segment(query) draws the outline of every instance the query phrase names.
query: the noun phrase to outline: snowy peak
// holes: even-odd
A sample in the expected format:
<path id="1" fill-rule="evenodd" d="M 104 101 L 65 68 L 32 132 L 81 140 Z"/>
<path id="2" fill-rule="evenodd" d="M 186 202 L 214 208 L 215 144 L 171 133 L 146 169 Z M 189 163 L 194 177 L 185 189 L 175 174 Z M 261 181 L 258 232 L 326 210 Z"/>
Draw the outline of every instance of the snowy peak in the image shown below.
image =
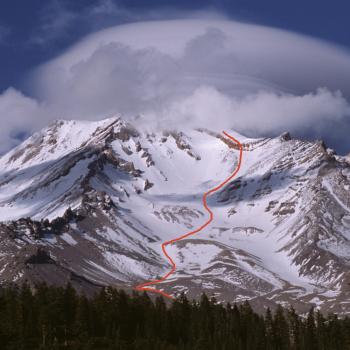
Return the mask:
<path id="1" fill-rule="evenodd" d="M 72 152 L 83 148 L 91 144 L 98 144 L 109 131 L 116 125 L 124 124 L 120 119 L 112 118 L 100 122 L 68 121 L 58 120 L 54 122 L 48 127 L 34 134 L 23 143 L 7 154 L 4 158 L 5 162 L 9 165 L 16 166 L 24 166 L 36 164 L 46 160 L 54 160 Z"/>
<path id="2" fill-rule="evenodd" d="M 204 224 L 207 215 L 202 206 L 202 194 L 220 183 L 236 168 L 238 160 L 238 146 L 223 135 L 207 129 L 145 132 L 117 117 L 97 122 L 73 121 L 57 121 L 34 135 L 0 159 L 0 239 L 0 281 L 46 281 L 60 285 L 70 280 L 77 288 L 89 290 L 108 284 L 128 288 L 165 274 L 170 269 L 161 249 L 161 244 Z M 214 213 L 214 223 L 197 235 L 169 246 L 169 252 L 178 266 L 175 275 L 160 287 L 173 294 L 183 291 L 194 297 L 204 291 L 226 301 L 250 299 L 254 303 L 267 306 L 276 303 L 297 303 L 300 310 L 309 309 L 310 303 L 327 310 L 347 312 L 349 239 L 348 234 L 350 218 L 350 167 L 346 159 L 330 152 L 323 143 L 297 140 L 286 133 L 276 138 L 249 139 L 231 130 L 226 130 L 243 144 L 243 162 L 239 174 L 218 193 L 209 197 L 208 202 Z"/>

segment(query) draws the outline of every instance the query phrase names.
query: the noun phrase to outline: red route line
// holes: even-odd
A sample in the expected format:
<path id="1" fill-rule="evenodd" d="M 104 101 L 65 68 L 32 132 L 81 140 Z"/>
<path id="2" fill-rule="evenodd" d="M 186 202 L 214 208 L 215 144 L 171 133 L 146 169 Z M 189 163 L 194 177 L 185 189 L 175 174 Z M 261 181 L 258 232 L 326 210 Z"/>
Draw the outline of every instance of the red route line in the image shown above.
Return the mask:
<path id="1" fill-rule="evenodd" d="M 204 193 L 202 199 L 203 205 L 206 210 L 209 214 L 209 219 L 200 227 L 181 236 L 171 240 L 162 243 L 162 249 L 163 253 L 166 257 L 172 266 L 171 270 L 159 279 L 149 281 L 136 286 L 134 289 L 138 291 L 147 291 L 157 293 L 161 295 L 170 299 L 175 300 L 173 296 L 155 288 L 148 287 L 163 282 L 171 275 L 176 271 L 176 265 L 172 258 L 169 256 L 166 250 L 166 246 L 186 238 L 199 232 L 208 226 L 213 220 L 213 213 L 207 204 L 207 197 L 222 188 L 230 181 L 234 178 L 239 171 L 241 166 L 242 161 L 243 149 L 242 144 L 235 138 L 224 131 L 223 130 L 223 134 L 237 144 L 239 148 L 239 160 L 236 168 L 232 174 L 221 183 L 217 186 Z"/>

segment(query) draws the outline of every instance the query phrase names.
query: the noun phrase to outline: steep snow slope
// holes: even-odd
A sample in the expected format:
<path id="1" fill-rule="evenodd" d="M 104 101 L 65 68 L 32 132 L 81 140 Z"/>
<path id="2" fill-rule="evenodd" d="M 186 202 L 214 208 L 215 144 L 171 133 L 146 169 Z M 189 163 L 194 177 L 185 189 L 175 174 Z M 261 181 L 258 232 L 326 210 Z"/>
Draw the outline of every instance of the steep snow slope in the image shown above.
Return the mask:
<path id="1" fill-rule="evenodd" d="M 201 202 L 202 194 L 230 175 L 237 163 L 237 146 L 223 136 L 207 130 L 166 131 L 154 133 L 145 133 L 117 118 L 96 122 L 58 121 L 30 138 L 0 159 L 0 237 L 0 280 L 4 282 L 28 280 L 32 283 L 44 280 L 60 285 L 70 280 L 76 287 L 91 291 L 99 286 L 110 284 L 127 288 L 164 274 L 170 267 L 161 252 L 161 243 L 183 234 L 207 220 Z M 302 311 L 312 303 L 326 310 L 348 312 L 350 239 L 350 206 L 349 185 L 350 167 L 346 158 L 335 156 L 320 142 L 292 140 L 287 133 L 276 139 L 249 139 L 230 130 L 226 130 L 244 144 L 243 166 L 237 178 L 207 201 L 214 213 L 214 222 L 199 234 L 168 247 L 168 251 L 177 263 L 178 269 L 162 287 L 169 293 L 185 292 L 194 297 L 204 291 L 226 301 L 249 299 L 258 306 L 292 302 Z"/>

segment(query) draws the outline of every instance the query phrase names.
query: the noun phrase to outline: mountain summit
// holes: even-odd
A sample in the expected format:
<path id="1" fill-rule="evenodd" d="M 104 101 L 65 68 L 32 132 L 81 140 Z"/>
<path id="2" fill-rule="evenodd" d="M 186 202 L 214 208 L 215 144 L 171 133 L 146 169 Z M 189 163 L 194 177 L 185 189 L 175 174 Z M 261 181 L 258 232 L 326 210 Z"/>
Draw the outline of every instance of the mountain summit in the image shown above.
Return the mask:
<path id="1" fill-rule="evenodd" d="M 70 283 L 79 290 L 91 293 L 101 286 L 108 285 L 129 289 L 140 283 L 164 275 L 170 268 L 161 250 L 161 244 L 200 226 L 207 218 L 201 200 L 203 193 L 227 178 L 238 163 L 238 147 L 223 135 L 206 129 L 179 131 L 168 130 L 148 133 L 141 130 L 117 117 L 97 122 L 75 121 L 58 121 L 34 135 L 0 159 L 0 280 L 2 284 L 28 282 L 32 284 L 44 281 L 58 285 Z M 169 294 L 187 293 L 191 297 L 196 297 L 204 291 L 222 301 L 239 301 L 248 299 L 257 307 L 293 303 L 298 310 L 305 312 L 312 304 L 326 311 L 345 313 L 350 311 L 350 276 L 348 270 L 350 259 L 350 164 L 348 158 L 337 156 L 320 141 L 312 142 L 293 139 L 286 133 L 277 138 L 249 139 L 231 130 L 226 130 L 243 144 L 243 163 L 237 178 L 207 200 L 214 215 L 213 223 L 200 233 L 168 246 L 167 250 L 177 265 L 176 273 L 160 286 Z"/>

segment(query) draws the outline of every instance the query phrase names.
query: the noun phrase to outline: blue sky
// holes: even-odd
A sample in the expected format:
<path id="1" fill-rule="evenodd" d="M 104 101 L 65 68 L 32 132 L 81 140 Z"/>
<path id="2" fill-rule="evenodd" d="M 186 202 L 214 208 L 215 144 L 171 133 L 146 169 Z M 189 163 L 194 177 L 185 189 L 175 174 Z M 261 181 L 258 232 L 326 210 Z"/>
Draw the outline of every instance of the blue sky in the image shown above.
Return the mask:
<path id="1" fill-rule="evenodd" d="M 275 136 L 287 130 L 297 137 L 322 138 L 340 153 L 348 153 L 350 149 L 350 28 L 349 20 L 350 6 L 349 0 L 175 0 L 2 0 L 0 6 L 0 114 L 2 125 L 0 132 L 0 153 L 7 151 L 28 135 L 58 118 L 97 119 L 117 113 L 134 114 L 152 112 L 157 120 L 165 109 L 174 122 L 202 121 L 208 110 L 213 115 L 220 114 L 223 123 L 249 136 Z M 182 59 L 171 57 L 161 44 L 154 53 L 145 43 L 143 54 L 125 40 L 124 47 L 117 46 L 118 41 L 102 49 L 97 45 L 88 58 L 81 56 L 81 52 L 70 47 L 88 35 L 111 27 L 117 38 L 120 24 L 173 19 L 206 18 L 210 13 L 210 19 L 231 20 L 236 42 L 253 30 L 255 36 L 243 49 L 241 44 L 228 53 L 220 45 L 230 37 L 223 22 L 213 31 L 205 27 L 200 35 L 191 27 L 187 27 L 191 33 L 186 40 L 190 50 L 182 53 Z M 183 22 L 169 31 L 170 23 L 150 28 L 144 40 L 149 40 L 159 29 L 169 34 L 182 30 Z M 44 72 L 40 70 L 44 64 L 58 57 L 63 57 L 63 67 L 53 66 Z M 73 75 L 71 80 L 64 81 L 57 73 L 57 68 L 70 71 Z M 143 35 L 136 23 L 129 32 L 130 39 Z M 66 52 L 76 54 L 79 59 L 76 63 L 64 60 Z M 183 88 L 188 81 L 188 73 L 200 74 L 198 80 Z M 236 93 L 243 87 L 254 86 L 255 92 Z M 163 110 L 152 110 L 151 106 L 162 100 Z M 148 71 L 144 72 L 133 69 L 131 62 L 137 67 L 147 67 Z M 94 75 L 96 66 L 107 79 Z M 160 65 L 149 66 L 148 56 Z M 107 59 L 111 71 L 103 71 Z M 210 78 L 211 73 L 221 78 L 216 81 Z M 203 48 L 210 58 L 200 56 Z M 130 88 L 123 91 L 117 91 L 121 85 Z M 246 56 L 246 52 L 255 52 L 255 57 Z M 267 44 L 261 47 L 260 36 Z M 235 81 L 227 82 L 232 73 Z M 169 84 L 159 88 L 165 79 Z M 286 35 L 279 31 L 271 28 L 286 30 Z M 193 115 L 196 108 L 202 115 Z M 238 23 L 247 23 L 247 28 Z M 311 38 L 326 41 L 321 43 Z M 265 48 L 272 48 L 270 54 Z"/>

